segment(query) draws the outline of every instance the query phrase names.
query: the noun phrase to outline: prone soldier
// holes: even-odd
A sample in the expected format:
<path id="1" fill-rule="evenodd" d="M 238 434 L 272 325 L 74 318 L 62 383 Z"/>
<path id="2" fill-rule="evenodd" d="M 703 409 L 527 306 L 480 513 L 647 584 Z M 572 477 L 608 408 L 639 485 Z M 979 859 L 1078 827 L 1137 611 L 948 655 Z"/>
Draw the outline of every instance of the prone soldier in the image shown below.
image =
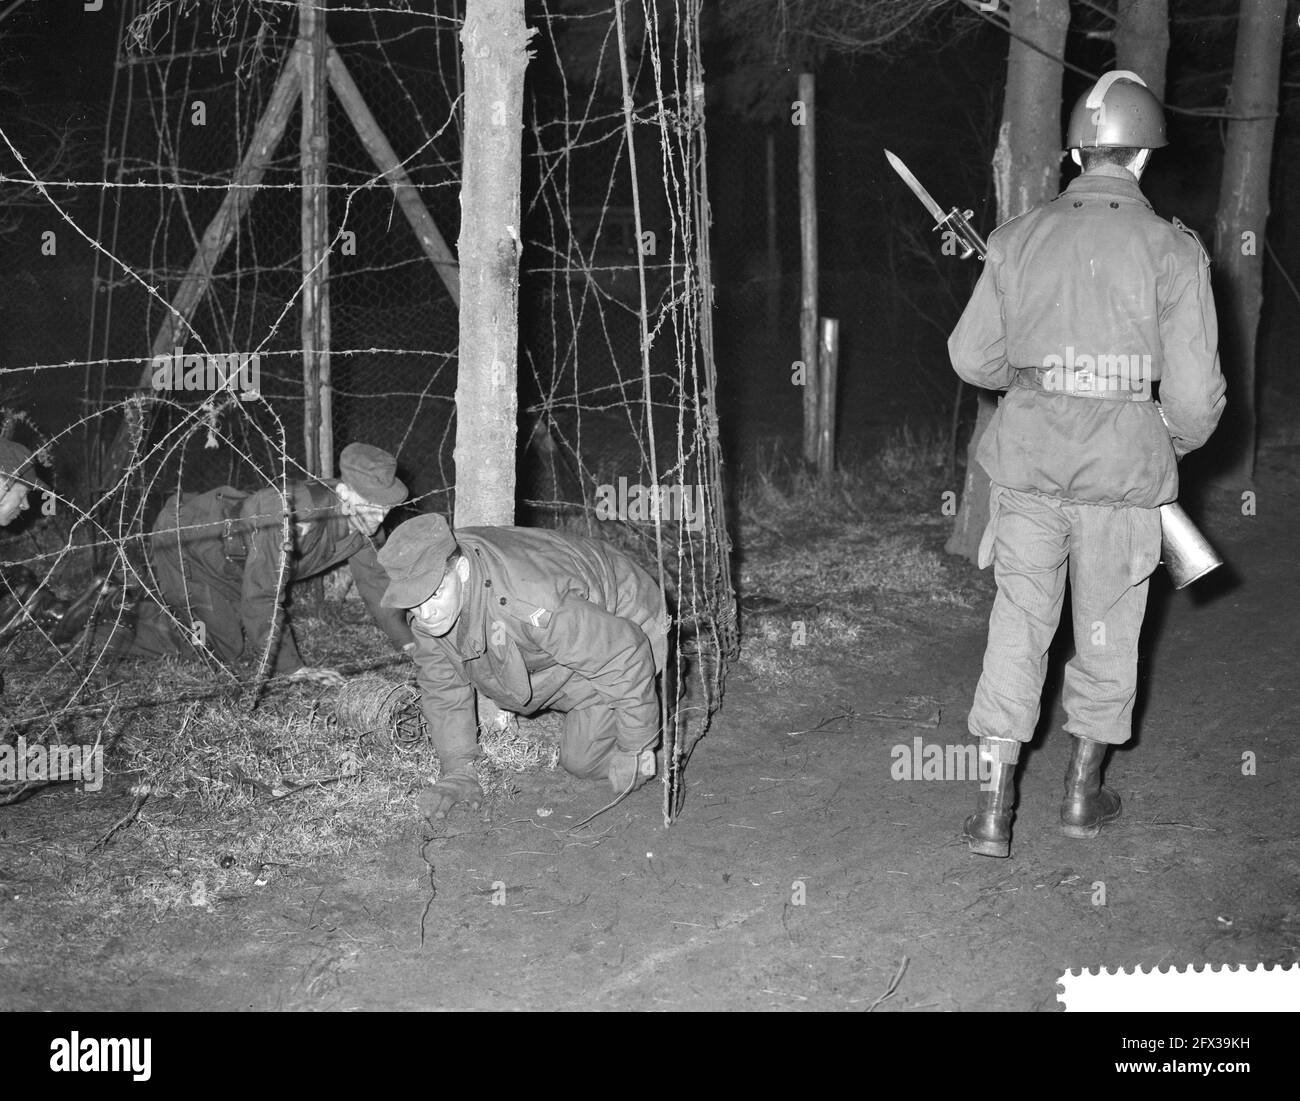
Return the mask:
<path id="1" fill-rule="evenodd" d="M 407 498 L 407 488 L 397 476 L 394 456 L 368 444 L 352 443 L 340 456 L 340 479 L 300 479 L 289 484 L 292 543 L 286 556 L 283 531 L 284 500 L 276 486 L 249 495 L 227 486 L 196 495 L 173 495 L 163 506 L 151 534 L 152 567 L 164 599 L 182 624 L 202 625 L 202 641 L 226 664 L 259 660 L 270 640 L 274 647 L 273 672 L 337 684 L 343 679 L 336 671 L 305 668 L 282 602 L 277 602 L 277 593 L 346 561 L 367 609 L 396 646 L 403 647 L 413 639 L 402 614 L 380 604 L 388 581 L 375 556 L 383 540 L 382 523 L 389 510 Z M 195 637 L 186 638 L 156 605 L 142 604 L 128 653 L 134 657 L 193 652 Z"/>
<path id="2" fill-rule="evenodd" d="M 420 796 L 420 808 L 427 818 L 442 818 L 459 801 L 477 807 L 484 798 L 475 765 L 478 754 L 475 703 L 487 700 L 503 711 L 530 715 L 549 709 L 565 713 L 559 761 L 574 776 L 608 780 L 615 795 L 632 790 L 656 774 L 654 750 L 660 734 L 655 678 L 665 667 L 667 616 L 663 594 L 649 574 L 624 553 L 602 541 L 541 529 L 510 527 L 467 527 L 453 534 L 442 515 L 414 517 L 397 527 L 377 558 L 391 580 L 382 602 L 386 607 L 408 610 L 423 714 L 440 762 L 440 780 Z"/>

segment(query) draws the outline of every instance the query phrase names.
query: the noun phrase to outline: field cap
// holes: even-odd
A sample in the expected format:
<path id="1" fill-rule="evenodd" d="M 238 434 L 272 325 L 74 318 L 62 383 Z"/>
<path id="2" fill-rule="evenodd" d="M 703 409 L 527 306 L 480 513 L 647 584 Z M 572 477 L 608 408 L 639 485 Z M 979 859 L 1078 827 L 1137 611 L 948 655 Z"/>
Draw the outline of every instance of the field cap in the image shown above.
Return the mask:
<path id="1" fill-rule="evenodd" d="M 0 489 L 6 488 L 9 481 L 16 481 L 41 490 L 48 490 L 48 486 L 36 476 L 33 470 L 34 465 L 32 453 L 29 449 L 13 440 L 0 438 Z"/>
<path id="2" fill-rule="evenodd" d="M 399 524 L 378 553 L 378 561 L 390 577 L 390 583 L 380 602 L 385 607 L 414 608 L 432 596 L 443 580 L 449 555 L 455 550 L 457 544 L 445 518 L 439 514 L 423 514 Z"/>
<path id="3" fill-rule="evenodd" d="M 379 448 L 363 443 L 350 443 L 343 451 L 339 461 L 341 480 L 368 502 L 378 505 L 391 506 L 401 503 L 408 497 L 408 488 L 396 475 L 396 460 L 391 454 Z"/>

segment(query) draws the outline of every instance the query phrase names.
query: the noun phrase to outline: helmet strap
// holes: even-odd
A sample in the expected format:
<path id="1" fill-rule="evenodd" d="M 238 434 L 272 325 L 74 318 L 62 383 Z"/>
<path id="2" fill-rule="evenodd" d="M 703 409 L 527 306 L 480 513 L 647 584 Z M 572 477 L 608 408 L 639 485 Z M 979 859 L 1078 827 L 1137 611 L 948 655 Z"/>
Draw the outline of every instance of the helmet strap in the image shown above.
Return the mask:
<path id="1" fill-rule="evenodd" d="M 1134 72 L 1126 70 L 1116 70 L 1104 74 L 1097 82 L 1087 97 L 1086 106 L 1091 109 L 1099 108 L 1104 104 L 1105 96 L 1111 86 L 1116 80 L 1123 79 L 1128 80 L 1146 88 L 1146 82 Z"/>

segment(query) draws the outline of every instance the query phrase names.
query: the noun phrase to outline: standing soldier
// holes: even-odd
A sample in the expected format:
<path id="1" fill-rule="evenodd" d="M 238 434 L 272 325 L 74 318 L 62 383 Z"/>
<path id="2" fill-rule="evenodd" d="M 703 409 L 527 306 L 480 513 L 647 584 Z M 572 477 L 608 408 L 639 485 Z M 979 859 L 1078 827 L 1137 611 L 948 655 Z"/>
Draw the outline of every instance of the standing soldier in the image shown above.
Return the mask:
<path id="1" fill-rule="evenodd" d="M 1076 652 L 1066 668 L 1063 701 L 1074 740 L 1061 815 L 1063 833 L 1088 839 L 1120 814 L 1120 799 L 1100 782 L 1106 748 L 1129 741 L 1137 678 L 1137 646 L 1150 576 L 1158 563 L 1161 540 L 1160 504 L 1175 500 L 1178 490 L 1177 459 L 1207 442 L 1225 406 L 1208 257 L 1193 231 L 1155 216 L 1138 185 L 1152 150 L 1167 145 L 1162 107 L 1137 75 L 1121 70 L 1107 74 L 1075 104 L 1066 142 L 1082 172 L 1057 198 L 999 227 L 989 238 L 986 265 L 948 346 L 956 373 L 973 385 L 1006 392 L 976 454 L 992 481 L 989 520 L 979 551 L 979 567 L 994 563 L 997 589 L 982 672 L 968 722 L 993 773 L 964 829 L 971 852 L 1001 858 L 1009 854 L 1016 762 L 1037 723 L 1049 647 L 1057 629 L 1068 571 Z M 1157 379 L 1164 421 L 1151 391 Z"/>
<path id="2" fill-rule="evenodd" d="M 336 684 L 343 678 L 335 671 L 305 669 L 277 591 L 285 595 L 292 583 L 309 578 L 347 561 L 361 597 L 376 621 L 399 648 L 411 642 L 412 636 L 401 614 L 380 604 L 388 580 L 375 557 L 382 540 L 380 526 L 389 510 L 408 496 L 406 486 L 395 476 L 395 458 L 379 448 L 353 442 L 340 456 L 341 480 L 300 480 L 289 484 L 292 544 L 286 559 L 283 526 L 284 500 L 276 486 L 248 495 L 227 486 L 193 496 L 172 496 L 164 505 L 151 535 L 152 566 L 163 596 L 182 624 L 193 623 L 197 637 L 229 665 L 242 658 L 257 663 L 271 638 L 273 672 Z M 155 606 L 144 605 L 130 651 L 131 655 L 165 655 L 191 649 Z"/>
<path id="3" fill-rule="evenodd" d="M 546 530 L 511 527 L 467 527 L 453 535 L 442 515 L 423 515 L 400 524 L 377 557 L 392 581 L 381 603 L 408 610 L 424 717 L 440 761 L 440 780 L 419 798 L 423 815 L 440 819 L 459 801 L 478 806 L 483 797 L 474 763 L 477 756 L 476 694 L 502 710 L 530 715 L 550 709 L 566 713 L 559 762 L 574 776 L 607 779 L 616 795 L 633 789 L 655 774 L 654 747 L 660 736 L 655 678 L 665 665 L 667 621 L 663 594 L 648 573 L 622 552 L 600 541 Z"/>

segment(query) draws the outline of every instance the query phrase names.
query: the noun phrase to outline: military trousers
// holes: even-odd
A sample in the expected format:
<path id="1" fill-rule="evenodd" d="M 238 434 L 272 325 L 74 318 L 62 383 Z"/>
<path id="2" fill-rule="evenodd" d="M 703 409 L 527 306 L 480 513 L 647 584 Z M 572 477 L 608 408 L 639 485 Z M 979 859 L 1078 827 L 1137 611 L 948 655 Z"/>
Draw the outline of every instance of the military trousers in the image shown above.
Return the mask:
<path id="1" fill-rule="evenodd" d="M 608 698 L 586 679 L 561 665 L 531 673 L 533 693 L 532 705 L 526 713 L 530 715 L 543 711 L 559 711 L 565 716 L 559 747 L 559 762 L 566 771 L 579 778 L 603 778 L 608 774 L 610 759 L 615 752 L 633 753 L 649 747 L 645 743 L 631 744 L 621 737 L 620 713 L 610 705 Z M 457 763 L 469 760 L 476 749 L 470 746 L 444 746 L 434 741 L 445 770 L 451 771 Z M 650 641 L 657 674 L 663 673 L 666 655 L 666 631 Z M 507 701 L 493 700 L 494 706 L 505 711 L 519 711 Z"/>
<path id="2" fill-rule="evenodd" d="M 1149 577 L 1159 563 L 1161 530 L 1159 510 L 1076 502 L 992 485 L 989 522 L 980 547 L 979 566 L 993 564 L 997 588 L 982 671 L 967 724 L 972 735 L 1029 742 L 1038 722 L 1049 648 L 1057 631 L 1069 576 L 1075 651 L 1065 670 L 1063 696 L 1067 733 L 1114 745 L 1129 740 L 1137 685 L 1138 640 L 1147 602 Z"/>

